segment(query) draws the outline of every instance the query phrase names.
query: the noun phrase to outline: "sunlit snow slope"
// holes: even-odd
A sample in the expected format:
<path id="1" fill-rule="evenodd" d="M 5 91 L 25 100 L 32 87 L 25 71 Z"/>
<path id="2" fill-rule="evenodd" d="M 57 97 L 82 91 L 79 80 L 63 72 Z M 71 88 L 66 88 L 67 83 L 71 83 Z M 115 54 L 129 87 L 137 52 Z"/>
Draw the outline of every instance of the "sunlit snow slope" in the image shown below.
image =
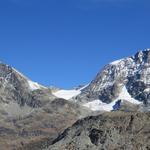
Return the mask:
<path id="1" fill-rule="evenodd" d="M 81 94 L 81 91 L 89 85 L 87 85 L 83 87 L 78 89 L 68 90 L 60 90 L 56 92 L 53 92 L 53 95 L 59 98 L 62 98 L 68 100 L 72 98 L 77 96 L 77 95 Z"/>

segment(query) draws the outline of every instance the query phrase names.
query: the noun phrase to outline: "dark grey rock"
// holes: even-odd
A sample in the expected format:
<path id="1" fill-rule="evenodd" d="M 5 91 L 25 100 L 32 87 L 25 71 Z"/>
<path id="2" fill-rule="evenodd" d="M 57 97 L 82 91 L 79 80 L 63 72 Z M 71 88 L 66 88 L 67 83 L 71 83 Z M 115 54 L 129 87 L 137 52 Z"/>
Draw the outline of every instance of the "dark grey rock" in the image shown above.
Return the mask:
<path id="1" fill-rule="evenodd" d="M 150 147 L 149 139 L 150 135 L 150 113 L 139 113 L 131 112 L 133 113 L 117 112 L 110 112 L 112 113 L 108 113 L 96 116 L 88 117 L 84 119 L 78 121 L 71 127 L 67 129 L 57 138 L 53 141 L 53 145 L 46 149 L 48 150 L 101 150 L 138 150 L 136 149 L 148 150 Z"/>

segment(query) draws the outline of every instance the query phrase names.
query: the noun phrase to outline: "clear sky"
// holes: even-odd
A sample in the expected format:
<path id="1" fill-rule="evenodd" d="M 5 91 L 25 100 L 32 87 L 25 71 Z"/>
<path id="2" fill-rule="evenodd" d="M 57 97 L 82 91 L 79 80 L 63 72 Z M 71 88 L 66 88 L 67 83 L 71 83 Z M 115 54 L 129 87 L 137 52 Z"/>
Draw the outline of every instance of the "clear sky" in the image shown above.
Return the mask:
<path id="1" fill-rule="evenodd" d="M 70 88 L 78 85 L 87 83 L 93 79 L 101 68 L 106 64 L 114 60 L 134 54 L 138 49 L 150 48 L 150 0 L 0 0 L 0 59 L 4 62 L 11 65 L 33 80 L 45 85 L 54 85 L 59 87 Z"/>

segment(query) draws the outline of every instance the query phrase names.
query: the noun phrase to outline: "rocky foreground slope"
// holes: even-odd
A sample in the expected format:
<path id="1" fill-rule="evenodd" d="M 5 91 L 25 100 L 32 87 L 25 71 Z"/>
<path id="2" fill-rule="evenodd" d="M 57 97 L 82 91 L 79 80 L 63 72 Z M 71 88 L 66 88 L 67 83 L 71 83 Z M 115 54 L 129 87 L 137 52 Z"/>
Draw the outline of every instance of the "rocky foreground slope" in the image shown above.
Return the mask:
<path id="1" fill-rule="evenodd" d="M 150 148 L 150 113 L 143 113 L 131 112 L 133 113 L 127 112 L 118 112 L 120 111 L 116 112 L 106 113 L 101 115 L 89 117 L 86 118 L 78 121 L 71 127 L 66 130 L 57 138 L 53 141 L 53 145 L 52 145 L 46 150 L 101 150 L 149 150 Z"/>

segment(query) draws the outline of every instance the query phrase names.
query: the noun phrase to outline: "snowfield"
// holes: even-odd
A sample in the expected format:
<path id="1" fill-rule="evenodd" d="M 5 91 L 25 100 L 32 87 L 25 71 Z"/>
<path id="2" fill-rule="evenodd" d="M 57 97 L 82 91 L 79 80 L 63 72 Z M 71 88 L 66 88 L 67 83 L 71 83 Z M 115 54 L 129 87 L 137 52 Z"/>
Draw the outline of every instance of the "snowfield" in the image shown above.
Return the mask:
<path id="1" fill-rule="evenodd" d="M 71 99 L 71 98 L 76 96 L 80 94 L 82 92 L 79 90 L 62 90 L 58 91 L 52 94 L 55 96 L 59 98 L 62 98 L 67 100 Z"/>
<path id="2" fill-rule="evenodd" d="M 52 94 L 57 97 L 60 98 L 62 98 L 68 100 L 80 94 L 82 90 L 86 88 L 89 84 L 88 84 L 83 87 L 77 90 L 76 89 L 70 90 L 60 90 L 56 92 L 53 92 Z"/>
<path id="3" fill-rule="evenodd" d="M 82 106 L 84 106 L 92 110 L 93 111 L 108 111 L 108 112 L 113 110 L 113 106 L 114 106 L 117 100 L 110 103 L 108 103 L 110 104 L 104 103 L 100 100 L 94 100 L 94 101 L 87 103 Z"/>

